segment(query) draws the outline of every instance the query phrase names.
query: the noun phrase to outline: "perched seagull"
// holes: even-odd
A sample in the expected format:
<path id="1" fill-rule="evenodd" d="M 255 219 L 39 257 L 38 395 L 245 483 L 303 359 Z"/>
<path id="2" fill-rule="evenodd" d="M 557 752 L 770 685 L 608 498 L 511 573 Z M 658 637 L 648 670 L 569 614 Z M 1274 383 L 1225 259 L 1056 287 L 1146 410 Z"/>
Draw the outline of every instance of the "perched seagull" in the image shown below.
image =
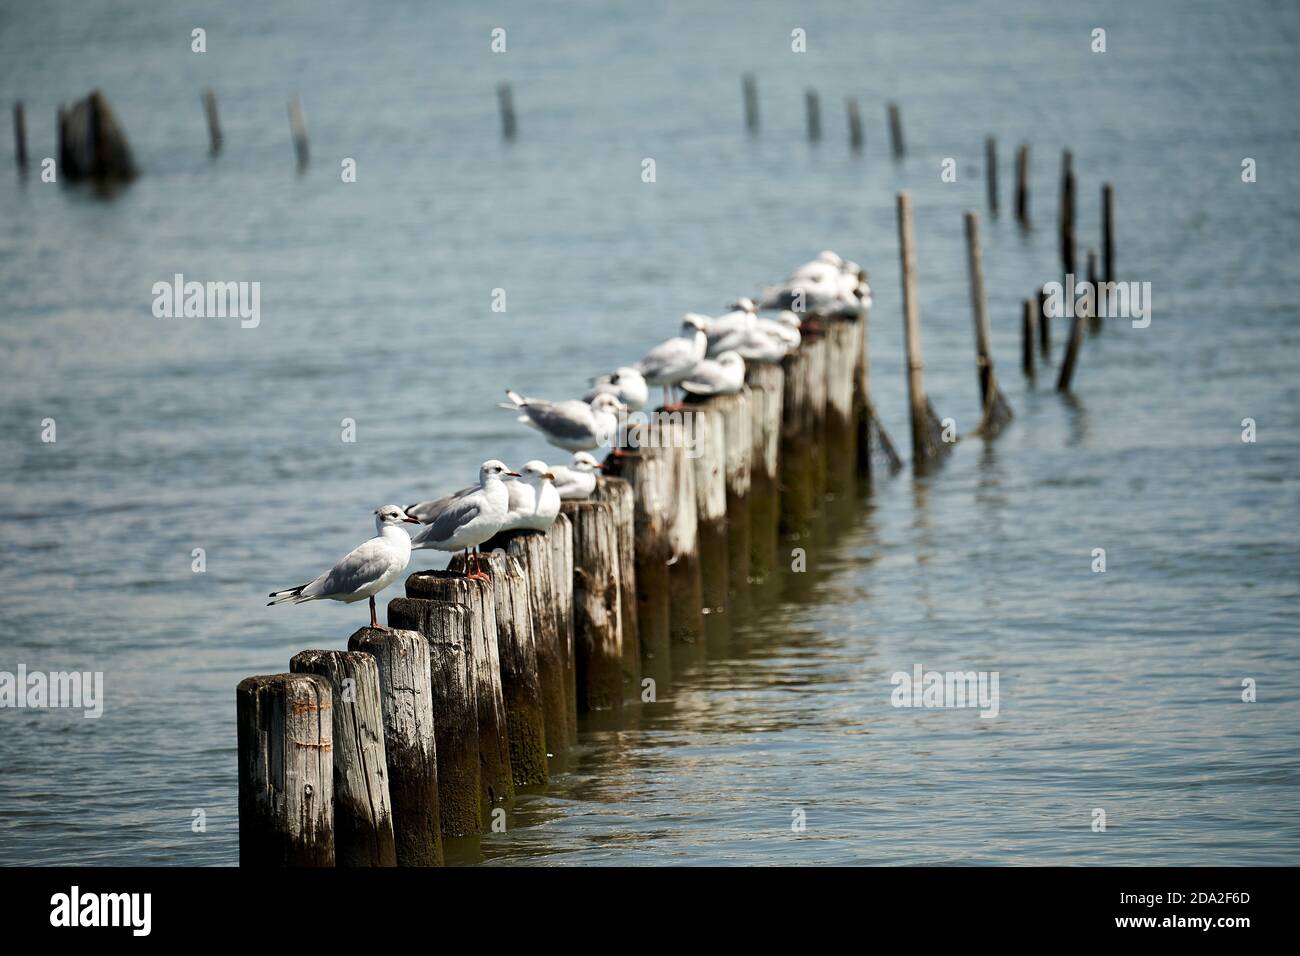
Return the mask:
<path id="1" fill-rule="evenodd" d="M 501 530 L 505 523 L 509 505 L 509 495 L 506 478 L 520 478 L 518 473 L 510 471 L 500 460 L 487 460 L 480 467 L 478 484 L 437 499 L 410 506 L 406 510 L 407 517 L 427 526 L 413 536 L 410 546 L 415 549 L 432 549 L 452 552 L 466 550 L 465 568 L 469 568 L 469 549 L 477 547 Z M 466 577 L 487 579 L 475 563 L 475 570 Z"/>
<path id="2" fill-rule="evenodd" d="M 576 399 L 554 402 L 524 397 L 510 389 L 506 391 L 511 403 L 500 403 L 500 407 L 524 412 L 516 420 L 540 431 L 551 445 L 570 451 L 587 450 L 609 444 L 618 430 L 618 415 L 623 406 L 612 394 L 597 394 L 589 403 Z"/>
<path id="3" fill-rule="evenodd" d="M 665 395 L 665 409 L 672 406 L 671 388 L 690 375 L 696 366 L 705 356 L 707 345 L 706 326 L 708 322 L 707 317 L 688 312 L 684 318 L 679 335 L 661 343 L 648 352 L 635 366 L 643 375 L 648 384 L 663 386 Z"/>
<path id="4" fill-rule="evenodd" d="M 501 530 L 529 530 L 546 531 L 554 521 L 560 509 L 560 496 L 553 483 L 555 475 L 542 460 L 531 460 L 523 466 L 520 479 L 507 483 L 509 502 L 507 517 Z"/>
<path id="5" fill-rule="evenodd" d="M 759 317 L 756 321 L 756 328 L 784 342 L 790 351 L 797 349 L 801 341 L 800 327 L 802 323 L 798 315 L 785 309 L 776 320 L 765 317 Z"/>
<path id="6" fill-rule="evenodd" d="M 629 366 L 619 368 L 612 374 L 600 376 L 592 381 L 592 387 L 584 397 L 584 401 L 590 402 L 599 394 L 611 394 L 630 411 L 639 411 L 648 400 L 648 386 L 640 371 Z"/>
<path id="7" fill-rule="evenodd" d="M 745 364 L 743 358 L 735 351 L 722 352 L 716 359 L 706 359 L 700 362 L 690 377 L 681 383 L 682 387 L 686 392 L 699 396 L 730 395 L 739 392 L 744 385 L 745 375 Z"/>
<path id="8" fill-rule="evenodd" d="M 561 500 L 585 500 L 594 492 L 597 481 L 597 472 L 603 470 L 603 466 L 589 452 L 581 451 L 574 454 L 569 466 L 552 466 L 550 470 L 554 476 L 554 487 Z"/>
<path id="9" fill-rule="evenodd" d="M 331 569 L 304 585 L 270 593 L 268 606 L 286 603 L 298 603 L 326 599 L 351 603 L 369 598 L 371 627 L 378 627 L 374 596 L 395 581 L 409 563 L 413 543 L 406 530 L 400 526 L 404 523 L 419 523 L 395 505 L 385 505 L 375 511 L 377 536 L 364 542 L 335 564 Z"/>
<path id="10" fill-rule="evenodd" d="M 856 263 L 845 260 L 833 252 L 823 251 L 817 258 L 796 268 L 781 284 L 766 290 L 760 304 L 762 308 L 794 308 L 804 314 L 840 314 L 857 312 L 865 304 L 870 304 L 864 273 Z"/>

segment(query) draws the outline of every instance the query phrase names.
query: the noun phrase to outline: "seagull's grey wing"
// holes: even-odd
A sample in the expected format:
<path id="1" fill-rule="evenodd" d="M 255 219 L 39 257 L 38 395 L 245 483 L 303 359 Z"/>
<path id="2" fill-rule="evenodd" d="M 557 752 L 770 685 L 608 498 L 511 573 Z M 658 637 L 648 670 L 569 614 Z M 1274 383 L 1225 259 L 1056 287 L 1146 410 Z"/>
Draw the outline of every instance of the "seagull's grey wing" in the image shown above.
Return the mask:
<path id="1" fill-rule="evenodd" d="M 336 595 L 352 594 L 360 588 L 377 580 L 392 567 L 393 554 L 382 538 L 373 538 L 360 545 L 334 565 L 329 571 L 320 576 L 304 588 L 302 598 L 324 598 Z"/>
<path id="2" fill-rule="evenodd" d="M 676 369 L 691 359 L 693 351 L 693 343 L 685 338 L 678 337 L 661 343 L 649 351 L 636 366 L 647 380 L 652 380 L 668 371 Z"/>
<path id="3" fill-rule="evenodd" d="M 548 403 L 543 408 L 533 404 L 526 406 L 525 410 L 533 424 L 544 432 L 562 440 L 580 440 L 593 436 L 595 429 L 595 421 L 589 405 L 576 399 L 552 404 Z"/>
<path id="4" fill-rule="evenodd" d="M 427 542 L 436 542 L 447 541 L 462 527 L 478 515 L 482 505 L 482 497 L 477 495 L 455 495 L 448 497 L 439 511 L 431 517 L 428 527 L 419 532 L 412 542 L 417 545 Z"/>
<path id="5" fill-rule="evenodd" d="M 693 394 L 706 395 L 716 394 L 727 382 L 727 372 L 718 362 L 707 360 L 698 364 L 687 380 L 680 383 L 683 389 Z"/>
<path id="6" fill-rule="evenodd" d="M 464 488 L 439 498 L 414 504 L 405 509 L 406 514 L 417 519 L 422 524 L 429 524 L 445 508 L 451 500 L 468 494 L 477 489 L 477 485 Z"/>

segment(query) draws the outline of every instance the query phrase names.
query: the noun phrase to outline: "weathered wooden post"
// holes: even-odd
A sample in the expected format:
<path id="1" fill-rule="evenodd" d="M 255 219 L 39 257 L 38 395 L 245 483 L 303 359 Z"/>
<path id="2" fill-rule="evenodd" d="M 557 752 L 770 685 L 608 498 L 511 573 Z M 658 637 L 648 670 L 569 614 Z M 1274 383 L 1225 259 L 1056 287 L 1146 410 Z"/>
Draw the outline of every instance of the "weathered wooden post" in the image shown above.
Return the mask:
<path id="1" fill-rule="evenodd" d="M 387 617 L 391 628 L 418 632 L 427 644 L 430 696 L 432 707 L 438 807 L 441 835 L 451 837 L 480 833 L 483 828 L 478 719 L 470 608 L 464 605 L 423 599 L 398 598 L 388 602 Z M 395 682 L 392 692 L 395 713 L 408 723 L 414 723 L 415 708 L 403 713 L 398 705 L 411 692 Z M 357 639 L 370 630 L 365 628 L 352 638 L 363 650 L 392 657 L 381 637 L 363 642 Z M 424 844 L 413 841 L 407 850 L 416 855 Z M 419 764 L 419 748 L 413 749 L 412 763 Z M 399 861 L 404 857 L 399 834 Z"/>
<path id="2" fill-rule="evenodd" d="M 807 134 L 810 142 L 818 142 L 821 138 L 821 127 L 819 98 L 816 90 L 810 88 L 805 91 L 805 97 L 807 124 Z"/>
<path id="3" fill-rule="evenodd" d="M 512 88 L 509 83 L 503 82 L 497 85 L 497 95 L 502 126 L 502 135 L 505 140 L 514 140 L 517 130 L 516 115 L 513 102 Z"/>
<path id="4" fill-rule="evenodd" d="M 996 217 L 999 210 L 997 158 L 997 147 L 995 137 L 988 136 L 985 143 L 986 159 L 986 182 L 989 207 L 992 215 Z"/>
<path id="5" fill-rule="evenodd" d="M 779 539 L 781 504 L 780 476 L 781 418 L 785 388 L 783 364 L 753 364 L 747 366 L 746 377 L 750 391 L 752 433 L 750 483 L 750 576 L 756 582 L 766 579 L 773 571 Z"/>
<path id="6" fill-rule="evenodd" d="M 668 484 L 661 491 L 658 499 L 668 507 L 667 532 L 669 548 L 669 621 L 671 640 L 678 644 L 702 643 L 704 636 L 703 609 L 704 605 L 700 558 L 694 468 L 692 460 L 688 458 L 687 435 L 681 421 L 666 417 L 660 420 L 659 435 L 669 467 L 659 473 Z"/>
<path id="7" fill-rule="evenodd" d="M 13 124 L 15 144 L 15 161 L 19 172 L 25 172 L 28 166 L 28 157 L 24 103 L 20 101 L 13 104 Z"/>
<path id="8" fill-rule="evenodd" d="M 237 714 L 238 784 L 240 865 L 256 867 L 303 866 L 331 866 L 335 865 L 331 690 L 327 680 L 312 674 L 280 674 L 247 678 L 238 685 L 236 696 Z"/>
<path id="9" fill-rule="evenodd" d="M 597 481 L 597 486 L 591 497 L 597 501 L 607 501 L 613 505 L 619 551 L 618 569 L 624 681 L 626 686 L 635 687 L 640 677 L 640 646 L 637 610 L 637 593 L 635 547 L 635 502 L 632 487 L 625 479 L 601 475 Z"/>
<path id="10" fill-rule="evenodd" d="M 846 102 L 850 147 L 852 152 L 859 153 L 863 150 L 864 142 L 863 128 L 858 99 L 854 97 L 848 97 Z"/>
<path id="11" fill-rule="evenodd" d="M 91 179 L 101 183 L 129 181 L 139 175 L 125 134 L 102 92 L 95 91 L 86 98 L 59 112 L 59 173 L 69 181 Z"/>
<path id="12" fill-rule="evenodd" d="M 856 464 L 858 476 L 869 481 L 874 479 L 877 467 L 881 467 L 889 474 L 895 474 L 902 468 L 902 463 L 888 434 L 881 423 L 870 395 L 870 384 L 869 308 L 864 308 L 855 323 L 858 328 L 858 342 L 854 375 L 854 396 L 857 460 Z"/>
<path id="13" fill-rule="evenodd" d="M 548 531 L 548 538 L 551 548 L 557 603 L 562 672 L 561 677 L 564 687 L 567 724 L 567 740 L 576 741 L 577 730 L 575 650 L 575 608 L 572 584 L 574 571 L 574 539 L 572 523 L 566 514 L 560 513 Z"/>
<path id="14" fill-rule="evenodd" d="M 1037 293 L 1037 303 L 1039 331 L 1039 339 L 1040 353 L 1045 359 L 1050 357 L 1051 349 L 1050 315 L 1048 314 L 1047 305 L 1048 298 L 1045 287 L 1040 287 Z"/>
<path id="15" fill-rule="evenodd" d="M 900 109 L 896 103 L 890 102 L 887 106 L 892 152 L 894 160 L 901 160 L 905 154 L 905 147 L 902 130 Z"/>
<path id="16" fill-rule="evenodd" d="M 695 446 L 687 452 L 694 470 L 695 500 L 703 607 L 707 625 L 712 630 L 718 626 L 716 615 L 724 614 L 729 605 L 729 551 L 727 533 L 729 517 L 727 511 L 725 422 L 713 399 L 690 403 L 682 418 L 694 426 L 686 430 L 694 435 Z"/>
<path id="17" fill-rule="evenodd" d="M 619 548 L 614 505 L 607 501 L 562 501 L 561 509 L 573 525 L 573 591 L 577 708 L 581 712 L 621 707 L 623 698 L 623 659 L 619 578 Z"/>
<path id="18" fill-rule="evenodd" d="M 757 87 L 755 77 L 751 74 L 745 74 L 742 78 L 742 85 L 745 111 L 746 129 L 752 135 L 757 134 L 759 127 L 759 111 Z"/>
<path id="19" fill-rule="evenodd" d="M 295 655 L 290 662 L 290 673 L 315 674 L 329 682 L 332 695 L 332 742 L 336 865 L 341 866 L 397 866 L 394 838 L 394 818 L 389 791 L 388 766 L 385 753 L 385 727 L 379 687 L 379 669 L 371 655 L 343 651 L 307 650 Z M 435 837 L 437 824 L 436 812 L 433 819 Z"/>
<path id="20" fill-rule="evenodd" d="M 1028 228 L 1030 224 L 1029 215 L 1029 164 L 1030 157 L 1028 144 L 1021 144 L 1017 150 L 1016 169 L 1016 215 L 1018 223 L 1024 228 Z"/>
<path id="21" fill-rule="evenodd" d="M 1091 292 L 1091 307 L 1088 311 L 1088 325 L 1090 333 L 1095 334 L 1101 330 L 1103 321 L 1101 316 L 1099 282 L 1097 269 L 1098 265 L 1098 258 L 1095 250 L 1089 249 L 1087 255 L 1087 282 Z"/>
<path id="22" fill-rule="evenodd" d="M 515 787 L 543 785 L 548 781 L 547 752 L 545 721 L 531 609 L 530 584 L 522 564 L 502 549 L 479 554 L 477 564 L 492 578 L 502 691 L 506 717 L 511 773 Z M 466 571 L 463 557 L 457 554 L 450 563 L 450 569 Z M 538 538 L 545 538 L 541 532 L 526 532 Z"/>
<path id="23" fill-rule="evenodd" d="M 1068 149 L 1063 151 L 1061 180 L 1060 223 L 1060 241 L 1063 271 L 1068 275 L 1073 275 L 1075 268 L 1075 179 L 1072 162 L 1072 153 Z"/>
<path id="24" fill-rule="evenodd" d="M 921 349 L 919 305 L 916 292 L 915 257 L 910 196 L 907 192 L 899 192 L 897 199 L 905 341 L 907 361 L 907 379 L 911 424 L 914 468 L 923 468 L 950 450 L 950 445 L 942 440 L 942 426 L 925 393 L 922 372 L 924 365 Z"/>
<path id="25" fill-rule="evenodd" d="M 309 161 L 309 146 L 305 114 L 300 96 L 296 94 L 290 99 L 288 108 L 292 139 L 294 144 L 299 173 L 307 168 Z"/>
<path id="26" fill-rule="evenodd" d="M 743 613 L 750 605 L 749 582 L 750 578 L 752 518 L 750 507 L 754 424 L 752 420 L 753 390 L 746 385 L 738 394 L 716 397 L 710 400 L 710 407 L 722 418 L 724 453 L 725 518 L 727 546 L 728 606 L 734 613 Z"/>
<path id="27" fill-rule="evenodd" d="M 1058 374 L 1057 392 L 1069 392 L 1077 359 L 1077 355 L 1084 335 L 1084 326 L 1089 310 L 1086 306 L 1081 309 L 1073 288 L 1065 288 L 1064 293 L 1064 300 L 1069 303 L 1069 313 L 1072 318 L 1069 337 Z"/>
<path id="28" fill-rule="evenodd" d="M 782 362 L 783 376 L 783 392 L 780 417 L 780 536 L 799 538 L 810 532 L 815 504 L 814 486 L 816 475 L 813 459 L 815 453 L 812 420 L 809 370 L 812 360 L 809 340 L 806 336 L 799 348 L 784 357 Z"/>
<path id="29" fill-rule="evenodd" d="M 827 466 L 827 487 L 833 494 L 841 494 L 852 487 L 856 479 L 858 457 L 856 445 L 858 437 L 855 397 L 856 376 L 862 353 L 863 318 L 858 316 L 829 320 L 826 330 L 827 364 L 824 443 Z"/>
<path id="30" fill-rule="evenodd" d="M 646 425 L 638 425 L 629 430 L 632 450 L 606 460 L 606 468 L 626 480 L 633 493 L 634 511 L 634 544 L 636 611 L 643 666 L 659 675 L 666 674 L 670 645 L 670 624 L 668 563 L 672 556 L 669 543 L 667 503 L 661 498 L 667 481 L 663 473 L 669 469 L 670 462 L 663 448 L 653 446 L 643 439 L 647 432 Z"/>
<path id="31" fill-rule="evenodd" d="M 982 258 L 977 214 L 969 210 L 965 215 L 965 230 L 968 254 L 968 268 L 977 360 L 977 374 L 981 397 L 982 409 L 979 433 L 987 437 L 993 437 L 1012 419 L 1013 414 L 998 385 L 991 355 L 990 338 L 983 279 Z"/>
<path id="32" fill-rule="evenodd" d="M 214 156 L 221 151 L 223 139 L 220 127 L 216 94 L 211 88 L 204 90 L 202 96 L 209 134 L 210 146 L 210 154 Z"/>
<path id="33" fill-rule="evenodd" d="M 513 796 L 513 783 L 510 765 L 508 733 L 501 679 L 493 589 L 490 583 L 448 570 L 419 572 L 409 575 L 406 581 L 406 597 L 466 605 L 470 610 L 471 654 L 475 678 L 479 736 L 480 778 L 483 798 L 490 807 Z"/>
<path id="34" fill-rule="evenodd" d="M 832 315 L 818 319 L 812 333 L 803 337 L 801 348 L 806 351 L 808 360 L 805 370 L 807 375 L 805 412 L 808 416 L 808 427 L 811 438 L 811 506 L 810 517 L 821 510 L 827 486 L 828 464 L 828 451 L 826 439 L 828 400 L 828 373 L 830 346 L 829 328 L 836 320 Z"/>
<path id="35" fill-rule="evenodd" d="M 1022 340 L 1022 368 L 1026 376 L 1032 381 L 1035 377 L 1035 321 L 1034 310 L 1035 300 L 1026 298 L 1023 302 Z"/>
<path id="36" fill-rule="evenodd" d="M 1113 187 L 1111 183 L 1104 183 L 1102 187 L 1102 280 L 1107 283 L 1114 282 L 1114 250 L 1113 227 L 1114 197 Z"/>

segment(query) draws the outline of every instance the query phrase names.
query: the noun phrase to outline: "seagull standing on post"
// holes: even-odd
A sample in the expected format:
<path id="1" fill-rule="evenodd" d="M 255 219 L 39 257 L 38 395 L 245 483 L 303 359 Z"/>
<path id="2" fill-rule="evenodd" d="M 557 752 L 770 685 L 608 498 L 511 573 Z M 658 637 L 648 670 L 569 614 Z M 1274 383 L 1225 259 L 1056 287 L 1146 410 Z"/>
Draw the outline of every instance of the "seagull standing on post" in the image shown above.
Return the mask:
<path id="1" fill-rule="evenodd" d="M 406 516 L 427 526 L 414 535 L 410 546 L 415 549 L 432 549 L 452 552 L 464 550 L 466 554 L 465 567 L 470 568 L 469 551 L 491 538 L 504 526 L 509 505 L 509 496 L 505 478 L 518 478 L 520 474 L 510 471 L 500 460 L 487 460 L 479 468 L 479 483 L 438 499 L 413 505 L 406 509 Z M 466 577 L 488 580 L 475 561 L 474 568 Z"/>
<path id="2" fill-rule="evenodd" d="M 671 388 L 689 376 L 704 357 L 707 349 L 706 318 L 692 313 L 687 313 L 683 321 L 679 335 L 657 345 L 634 366 L 641 372 L 649 385 L 663 385 L 665 398 L 664 410 L 671 410 L 677 406 L 673 405 Z"/>

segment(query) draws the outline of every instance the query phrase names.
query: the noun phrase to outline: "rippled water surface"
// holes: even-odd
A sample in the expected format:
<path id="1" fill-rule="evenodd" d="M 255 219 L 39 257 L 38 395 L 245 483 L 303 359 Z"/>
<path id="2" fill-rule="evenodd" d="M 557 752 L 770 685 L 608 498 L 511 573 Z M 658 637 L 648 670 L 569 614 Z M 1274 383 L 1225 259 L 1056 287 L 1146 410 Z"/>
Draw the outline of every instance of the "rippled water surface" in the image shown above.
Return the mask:
<path id="1" fill-rule="evenodd" d="M 97 4 L 31 1 L 0 9 L 0 99 L 26 101 L 33 162 L 52 154 L 55 107 L 100 86 L 118 111 L 145 174 L 112 202 L 0 170 L 0 670 L 104 670 L 108 697 L 99 721 L 64 711 L 0 710 L 0 863 L 234 863 L 237 858 L 234 686 L 246 675 L 282 671 L 303 647 L 341 647 L 366 615 L 362 606 L 263 607 L 266 591 L 306 579 L 369 534 L 372 508 L 463 485 L 487 456 L 518 462 L 552 451 L 493 407 L 505 386 L 556 397 L 663 338 L 684 310 L 712 312 L 827 247 L 864 262 L 873 277 L 872 390 L 888 429 L 907 443 L 893 193 L 913 191 L 928 385 L 937 409 L 969 432 L 978 409 L 960 211 L 983 206 L 983 137 L 998 134 L 1005 191 L 1015 143 L 1033 143 L 1032 232 L 986 217 L 984 253 L 995 356 L 1017 419 L 997 444 L 963 440 L 944 469 L 831 501 L 804 572 L 765 583 L 756 614 L 698 652 L 677 654 L 657 703 L 591 719 L 547 790 L 518 797 L 506 832 L 452 847 L 455 861 L 503 863 L 1300 863 L 1300 545 L 1300 302 L 1297 89 L 1300 17 L 1292 3 L 880 3 L 475 4 L 435 10 L 421 3 Z M 1151 327 L 1113 321 L 1084 347 L 1072 402 L 1018 372 L 1019 301 L 1058 269 L 1053 225 L 1060 149 L 1075 151 L 1081 251 L 1097 244 L 1099 182 L 1116 184 L 1119 276 L 1152 283 Z M 892 708 L 890 674 L 914 666 L 1000 672 L 1001 714 Z M 151 316 L 151 286 L 175 275 L 261 282 L 261 325 Z M 295 177 L 284 103 L 297 90 L 306 103 L 314 163 Z M 521 134 L 511 146 L 499 141 L 493 86 L 513 81 Z M 764 124 L 757 140 L 742 133 L 739 76 L 758 76 Z M 211 162 L 198 94 L 218 90 L 227 148 Z M 886 158 L 884 102 L 900 101 L 910 153 L 901 165 Z M 841 114 L 845 95 L 862 100 L 868 144 L 852 157 Z M 803 90 L 821 90 L 825 140 L 803 140 Z M 488 50 L 494 26 L 508 28 L 508 54 Z M 189 52 L 193 27 L 206 27 L 208 53 Z M 808 52 L 790 53 L 791 29 L 807 30 Z M 1088 50 L 1095 26 L 1107 29 L 1107 53 Z M 339 181 L 342 158 L 357 160 L 357 183 Z M 41 419 L 57 420 L 57 443 L 40 442 Z M 943 158 L 957 160 L 958 182 L 939 181 Z M 1242 158 L 1257 161 L 1258 182 L 1240 182 Z M 1240 702 L 1242 679 L 1257 680 L 1258 702 Z M 357 442 L 340 442 L 341 419 L 357 421 Z M 1091 573 L 1092 549 L 1106 548 L 1107 572 Z M 195 547 L 206 549 L 207 573 L 190 571 Z M 191 832 L 193 809 L 207 811 L 207 833 Z M 1107 832 L 1091 832 L 1093 808 L 1107 811 Z M 1240 440 L 1245 417 L 1257 421 L 1258 442 Z M 490 310 L 495 288 L 507 290 L 508 312 Z M 656 183 L 641 182 L 644 158 L 656 160 Z"/>

